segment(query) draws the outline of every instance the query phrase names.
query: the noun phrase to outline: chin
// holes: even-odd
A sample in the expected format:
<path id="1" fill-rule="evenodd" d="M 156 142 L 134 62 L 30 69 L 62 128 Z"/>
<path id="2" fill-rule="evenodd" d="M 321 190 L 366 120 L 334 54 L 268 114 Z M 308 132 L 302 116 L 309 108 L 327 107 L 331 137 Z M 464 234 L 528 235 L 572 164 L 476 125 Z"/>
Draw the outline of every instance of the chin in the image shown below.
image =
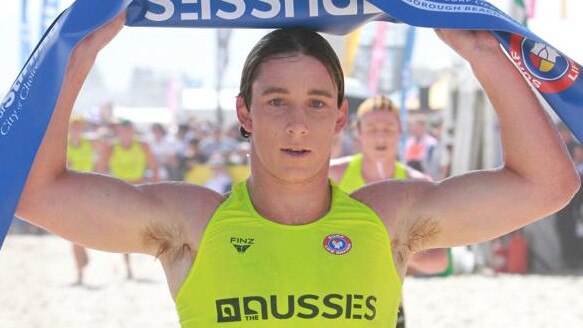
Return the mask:
<path id="1" fill-rule="evenodd" d="M 298 184 L 302 184 L 309 183 L 313 181 L 318 180 L 322 174 L 318 171 L 304 169 L 294 168 L 285 168 L 282 172 L 278 172 L 277 176 L 279 180 L 291 183 Z M 325 172 L 325 177 L 327 178 L 329 172 Z"/>

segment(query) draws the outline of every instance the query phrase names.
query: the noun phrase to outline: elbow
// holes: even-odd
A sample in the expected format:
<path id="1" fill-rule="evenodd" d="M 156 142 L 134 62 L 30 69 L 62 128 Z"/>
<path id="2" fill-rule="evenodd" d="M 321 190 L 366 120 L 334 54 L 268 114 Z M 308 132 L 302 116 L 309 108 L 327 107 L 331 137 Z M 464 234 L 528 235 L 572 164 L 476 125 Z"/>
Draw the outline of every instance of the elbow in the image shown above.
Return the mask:
<path id="1" fill-rule="evenodd" d="M 29 177 L 22 191 L 15 213 L 17 217 L 24 219 L 30 222 L 34 218 L 41 217 L 47 206 L 52 206 L 50 199 L 50 196 L 55 194 L 58 186 L 57 182 L 61 181 L 66 175 L 67 171 L 65 171 L 53 178 L 48 178 L 42 179 L 32 174 Z"/>
<path id="2" fill-rule="evenodd" d="M 573 169 L 572 173 L 567 174 L 562 178 L 556 179 L 550 192 L 546 194 L 551 196 L 547 198 L 547 203 L 549 207 L 549 212 L 552 213 L 558 211 L 568 205 L 577 192 L 580 190 L 581 184 L 581 179 L 579 175 Z"/>
<path id="3" fill-rule="evenodd" d="M 430 275 L 439 274 L 443 272 L 448 268 L 449 262 L 448 252 L 447 249 L 432 249 L 423 251 L 414 255 L 409 264 L 410 267 L 414 272 L 426 275 Z"/>
<path id="4" fill-rule="evenodd" d="M 558 193 L 563 197 L 564 206 L 571 201 L 571 200 L 581 187 L 581 178 L 576 170 L 574 168 L 569 170 L 561 180 L 560 178 L 559 189 L 562 191 Z"/>
<path id="5" fill-rule="evenodd" d="M 448 253 L 447 249 L 438 249 L 434 250 L 434 258 L 432 267 L 428 268 L 430 270 L 429 274 L 438 274 L 442 273 L 447 270 L 449 264 L 449 260 Z"/>

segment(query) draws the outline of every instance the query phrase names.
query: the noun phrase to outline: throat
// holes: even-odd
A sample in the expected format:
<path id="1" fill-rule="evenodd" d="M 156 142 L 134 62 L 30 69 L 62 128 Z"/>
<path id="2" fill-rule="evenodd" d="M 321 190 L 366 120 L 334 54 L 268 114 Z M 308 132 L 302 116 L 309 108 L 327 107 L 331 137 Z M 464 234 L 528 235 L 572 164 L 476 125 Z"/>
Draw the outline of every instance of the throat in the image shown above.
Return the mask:
<path id="1" fill-rule="evenodd" d="M 278 223 L 290 225 L 299 225 L 306 224 L 317 221 L 326 215 L 330 209 L 331 201 L 331 188 L 326 180 L 326 185 L 313 189 L 307 186 L 294 186 L 291 188 L 283 186 L 279 188 L 260 188 L 250 179 L 247 186 L 250 198 L 254 208 L 261 216 L 267 219 Z"/>
<path id="2" fill-rule="evenodd" d="M 363 159 L 362 171 L 362 175 L 366 182 L 369 183 L 382 180 L 387 179 L 393 178 L 395 173 L 395 163 L 394 159 L 390 160 L 377 161 L 371 160 Z"/>

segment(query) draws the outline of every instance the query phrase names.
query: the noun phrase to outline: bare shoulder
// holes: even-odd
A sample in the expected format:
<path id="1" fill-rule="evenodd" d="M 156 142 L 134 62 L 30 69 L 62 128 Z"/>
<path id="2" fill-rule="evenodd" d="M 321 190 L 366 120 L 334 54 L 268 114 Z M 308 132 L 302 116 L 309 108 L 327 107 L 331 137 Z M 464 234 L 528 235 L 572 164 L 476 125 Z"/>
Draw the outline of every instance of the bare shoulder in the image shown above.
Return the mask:
<path id="1" fill-rule="evenodd" d="M 352 158 L 352 156 L 345 156 L 347 157 L 336 158 L 331 160 L 330 163 L 329 176 L 333 181 L 338 182 L 341 180 L 348 165 Z"/>
<path id="2" fill-rule="evenodd" d="M 385 180 L 370 184 L 354 192 L 351 196 L 371 208 L 387 226 L 391 233 L 396 233 L 403 225 L 408 218 L 412 207 L 434 183 L 424 180 L 416 179 L 394 180 Z"/>
<path id="3" fill-rule="evenodd" d="M 404 275 L 409 260 L 413 254 L 422 249 L 425 238 L 435 233 L 436 227 L 433 220 L 419 220 L 413 217 L 413 207 L 434 184 L 431 182 L 415 179 L 406 180 L 386 180 L 368 185 L 354 192 L 351 196 L 355 199 L 370 207 L 384 223 L 389 233 L 394 261 L 400 273 Z"/>
<path id="4" fill-rule="evenodd" d="M 164 182 L 166 183 L 147 184 L 140 187 L 152 201 L 157 203 L 162 209 L 161 213 L 164 217 L 148 226 L 145 236 L 147 243 L 153 243 L 158 250 L 158 255 L 168 255 L 174 258 L 181 256 L 180 252 L 187 250 L 194 254 L 198 248 L 199 242 L 208 222 L 218 207 L 224 201 L 225 196 L 198 185 L 181 182 Z"/>

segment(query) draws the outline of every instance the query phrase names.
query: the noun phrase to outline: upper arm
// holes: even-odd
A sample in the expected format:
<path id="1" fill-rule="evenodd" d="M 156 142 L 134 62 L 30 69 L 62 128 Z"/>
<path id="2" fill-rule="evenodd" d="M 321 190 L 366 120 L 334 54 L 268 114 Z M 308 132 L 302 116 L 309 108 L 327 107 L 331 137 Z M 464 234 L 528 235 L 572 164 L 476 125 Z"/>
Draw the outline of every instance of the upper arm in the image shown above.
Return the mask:
<path id="1" fill-rule="evenodd" d="M 521 177 L 510 169 L 502 168 L 497 170 L 477 171 L 449 178 L 437 183 L 422 181 L 396 181 L 382 182 L 368 186 L 354 195 L 373 208 L 385 223 L 390 231 L 394 248 L 402 249 L 406 257 L 415 252 L 426 249 L 449 247 L 485 241 L 515 230 L 533 221 L 557 210 L 558 199 L 564 199 L 563 195 L 552 193 L 558 187 L 533 183 Z"/>
<path id="2" fill-rule="evenodd" d="M 17 214 L 29 221 L 61 236 L 75 243 L 88 247 L 113 252 L 159 254 L 159 241 L 152 240 L 151 235 L 153 228 L 177 232 L 194 225 L 196 230 L 196 221 L 204 221 L 209 214 L 208 205 L 218 204 L 220 197 L 194 186 L 150 185 L 135 186 L 108 176 L 70 171 L 66 171 L 50 182 L 26 188 L 20 202 Z M 183 236 L 187 243 L 192 236 Z"/>

